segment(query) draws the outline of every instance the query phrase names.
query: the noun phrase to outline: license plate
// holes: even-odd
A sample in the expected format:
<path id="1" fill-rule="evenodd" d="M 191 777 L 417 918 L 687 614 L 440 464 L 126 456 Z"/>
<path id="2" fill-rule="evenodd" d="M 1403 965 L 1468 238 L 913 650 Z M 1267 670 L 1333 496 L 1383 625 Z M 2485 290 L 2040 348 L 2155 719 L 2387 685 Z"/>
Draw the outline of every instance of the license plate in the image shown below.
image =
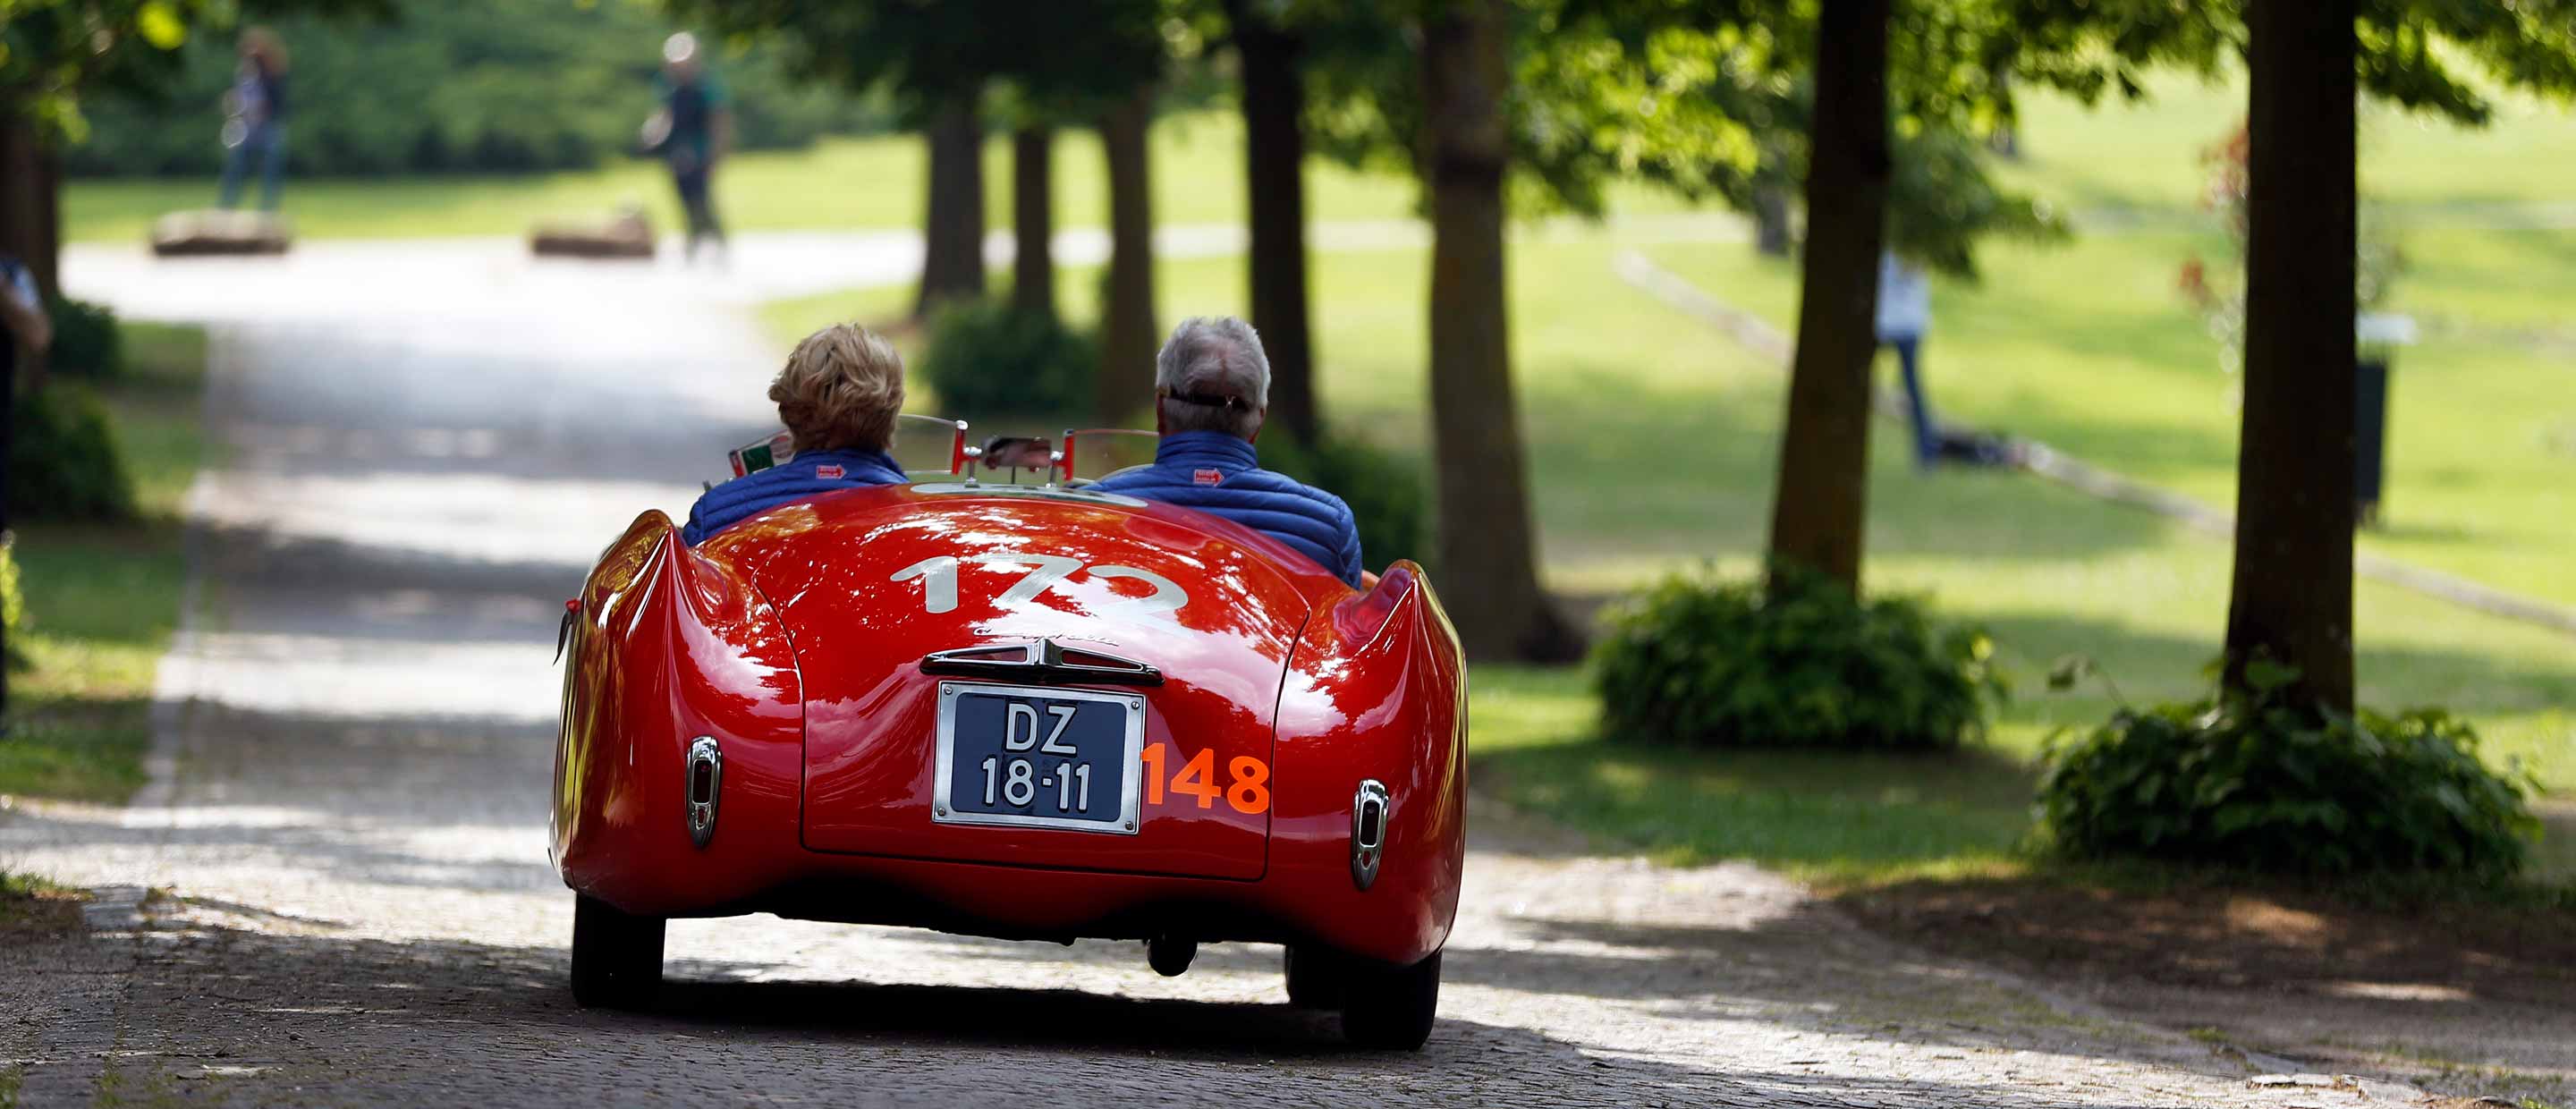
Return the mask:
<path id="1" fill-rule="evenodd" d="M 939 683 L 933 818 L 939 823 L 1020 826 L 1131 834 L 1137 829 L 1144 704 L 1140 695 L 957 682 Z"/>

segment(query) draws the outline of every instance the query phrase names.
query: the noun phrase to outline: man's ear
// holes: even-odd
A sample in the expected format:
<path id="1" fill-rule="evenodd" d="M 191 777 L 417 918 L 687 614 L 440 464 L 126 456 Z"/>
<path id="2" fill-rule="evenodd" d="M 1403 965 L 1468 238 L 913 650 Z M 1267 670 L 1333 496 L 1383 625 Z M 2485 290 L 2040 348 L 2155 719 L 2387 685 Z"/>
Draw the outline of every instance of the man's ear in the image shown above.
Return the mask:
<path id="1" fill-rule="evenodd" d="M 1247 442 L 1256 444 L 1261 433 L 1266 427 L 1267 409 L 1266 405 L 1256 411 L 1257 422 L 1252 432 L 1247 438 Z"/>
<path id="2" fill-rule="evenodd" d="M 1164 405 L 1159 394 L 1154 402 L 1153 407 L 1155 419 L 1155 430 L 1158 436 L 1168 434 L 1167 425 L 1167 418 Z"/>

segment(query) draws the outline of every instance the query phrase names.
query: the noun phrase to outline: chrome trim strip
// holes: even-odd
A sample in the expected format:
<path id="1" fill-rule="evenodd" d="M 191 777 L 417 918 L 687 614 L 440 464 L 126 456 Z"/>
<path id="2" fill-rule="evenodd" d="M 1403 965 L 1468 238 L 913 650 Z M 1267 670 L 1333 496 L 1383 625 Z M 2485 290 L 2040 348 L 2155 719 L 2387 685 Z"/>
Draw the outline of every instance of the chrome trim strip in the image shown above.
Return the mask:
<path id="1" fill-rule="evenodd" d="M 924 657 L 919 667 L 927 673 L 1026 681 L 1152 686 L 1161 686 L 1165 679 L 1156 667 L 1085 646 L 1073 649 L 1078 653 L 1098 658 L 1111 665 L 1068 662 L 1066 649 L 1049 637 L 1028 643 L 988 645 L 934 652 Z"/>
<path id="2" fill-rule="evenodd" d="M 1057 487 L 978 484 L 976 478 L 970 477 L 964 482 L 925 482 L 909 486 L 914 492 L 929 495 L 972 495 L 1066 501 L 1091 504 L 1106 504 L 1132 508 L 1145 508 L 1148 502 L 1121 494 Z"/>
<path id="3" fill-rule="evenodd" d="M 934 745 L 935 763 L 931 819 L 940 824 L 1033 827 L 1126 835 L 1136 835 L 1141 822 L 1141 760 L 1146 703 L 1142 695 L 1050 687 L 1015 686 L 974 682 L 942 681 L 938 683 Z M 954 767 L 955 697 L 964 692 L 991 695 L 1102 702 L 1121 705 L 1126 714 L 1118 819 L 1106 821 L 1001 813 L 967 813 L 949 809 Z"/>

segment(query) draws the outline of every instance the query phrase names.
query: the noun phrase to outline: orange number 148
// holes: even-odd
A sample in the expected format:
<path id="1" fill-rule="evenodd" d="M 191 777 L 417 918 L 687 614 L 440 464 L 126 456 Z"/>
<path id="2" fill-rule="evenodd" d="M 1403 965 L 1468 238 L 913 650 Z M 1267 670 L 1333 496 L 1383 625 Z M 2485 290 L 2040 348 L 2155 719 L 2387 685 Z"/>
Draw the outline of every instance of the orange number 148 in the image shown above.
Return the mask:
<path id="1" fill-rule="evenodd" d="M 1141 756 L 1147 774 L 1144 783 L 1146 804 L 1164 804 L 1166 790 L 1195 797 L 1199 809 L 1210 809 L 1221 795 L 1235 811 L 1252 816 L 1265 812 L 1271 803 L 1267 783 L 1269 771 L 1265 761 L 1251 756 L 1239 756 L 1229 761 L 1230 784 L 1222 789 L 1213 781 L 1214 749 L 1205 747 L 1181 765 L 1176 773 L 1169 772 L 1169 756 L 1163 743 L 1148 744 Z M 1166 774 L 1171 773 L 1167 787 Z"/>

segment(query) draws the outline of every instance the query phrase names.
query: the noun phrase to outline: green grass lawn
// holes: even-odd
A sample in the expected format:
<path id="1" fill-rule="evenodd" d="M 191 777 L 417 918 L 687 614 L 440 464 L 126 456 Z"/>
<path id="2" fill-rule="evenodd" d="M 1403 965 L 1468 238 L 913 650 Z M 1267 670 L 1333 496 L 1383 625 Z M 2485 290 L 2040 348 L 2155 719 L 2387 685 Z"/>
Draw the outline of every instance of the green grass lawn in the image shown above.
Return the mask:
<path id="1" fill-rule="evenodd" d="M 145 780 L 140 760 L 149 743 L 149 711 L 156 667 L 178 617 L 184 570 L 180 517 L 182 502 L 206 449 L 199 417 L 206 347 L 201 329 L 130 323 L 124 327 L 129 366 L 126 376 L 101 388 L 135 481 L 144 519 L 127 525 L 28 524 L 18 529 L 16 549 L 31 626 L 25 640 L 34 670 L 11 676 L 7 739 L 0 739 L 0 794 L 119 803 Z M 58 379 L 50 388 L 83 388 L 79 383 Z"/>
<path id="2" fill-rule="evenodd" d="M 534 219 L 601 214 L 625 203 L 642 203 L 662 229 L 682 226 L 668 176 L 655 161 L 626 160 L 597 171 L 517 177 L 402 178 L 289 181 L 284 208 L 304 238 L 373 238 L 523 234 Z M 746 153 L 725 166 L 715 185 L 720 213 L 734 229 L 915 228 L 920 224 L 926 170 L 922 142 L 911 134 L 826 139 L 808 150 Z M 1153 131 L 1155 212 L 1158 221 L 1173 224 L 1240 222 L 1245 208 L 1240 125 L 1232 115 L 1204 113 L 1163 119 Z M 212 179 L 75 181 L 65 192 L 65 232 L 69 239 L 139 241 L 155 216 L 177 209 L 210 206 L 216 190 Z M 1318 163 L 1308 172 L 1309 207 L 1318 219 L 1401 218 L 1412 212 L 1413 185 L 1399 177 L 1351 172 Z M 1054 154 L 1054 191 L 1059 227 L 1103 226 L 1106 221 L 1105 161 L 1095 133 L 1062 132 Z M 1010 165 L 1007 136 L 996 136 L 986 147 L 985 179 L 990 227 L 1008 228 Z"/>
<path id="3" fill-rule="evenodd" d="M 596 171 L 508 177 L 289 180 L 283 208 L 304 238 L 392 238 L 524 234 L 536 219 L 598 216 L 625 204 L 641 204 L 666 231 L 682 225 L 668 176 L 655 161 L 626 160 Z M 914 228 L 920 226 L 926 168 L 920 139 L 899 135 L 826 139 L 807 150 L 746 153 L 723 167 L 714 190 L 720 214 L 736 230 Z M 1241 223 L 1246 205 L 1240 120 L 1227 112 L 1199 112 L 1163 118 L 1154 127 L 1152 177 L 1155 219 L 1167 225 Z M 75 180 L 64 194 L 65 236 L 72 241 L 140 242 L 154 218 L 169 211 L 212 206 L 217 186 L 209 179 Z M 1401 174 L 1358 172 L 1317 160 L 1306 171 L 1308 211 L 1317 220 L 1404 219 L 1415 213 L 1416 186 Z M 1106 162 L 1094 132 L 1061 131 L 1054 153 L 1053 190 L 1058 228 L 1106 226 Z M 988 225 L 997 231 L 1010 227 L 1008 136 L 995 136 L 984 151 Z M 1677 212 L 1688 205 L 1650 189 L 1620 186 L 1610 194 L 1619 212 Z"/>

